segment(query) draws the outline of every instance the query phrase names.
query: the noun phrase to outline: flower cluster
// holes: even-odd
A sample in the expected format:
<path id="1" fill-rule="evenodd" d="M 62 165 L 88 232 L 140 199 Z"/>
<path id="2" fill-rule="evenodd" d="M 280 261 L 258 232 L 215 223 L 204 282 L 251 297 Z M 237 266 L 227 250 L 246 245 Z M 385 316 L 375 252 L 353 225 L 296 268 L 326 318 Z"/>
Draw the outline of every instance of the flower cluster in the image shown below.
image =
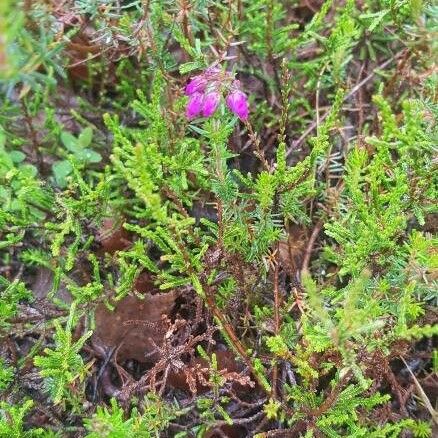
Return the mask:
<path id="1" fill-rule="evenodd" d="M 209 68 L 203 73 L 192 78 L 186 87 L 185 92 L 189 97 L 186 112 L 188 119 L 192 119 L 199 116 L 208 117 L 212 116 L 217 109 L 221 100 L 222 94 L 227 93 L 225 101 L 227 108 L 243 121 L 247 120 L 249 113 L 249 108 L 247 96 L 240 89 L 240 81 L 234 80 L 228 72 L 224 72 L 218 68 Z"/>

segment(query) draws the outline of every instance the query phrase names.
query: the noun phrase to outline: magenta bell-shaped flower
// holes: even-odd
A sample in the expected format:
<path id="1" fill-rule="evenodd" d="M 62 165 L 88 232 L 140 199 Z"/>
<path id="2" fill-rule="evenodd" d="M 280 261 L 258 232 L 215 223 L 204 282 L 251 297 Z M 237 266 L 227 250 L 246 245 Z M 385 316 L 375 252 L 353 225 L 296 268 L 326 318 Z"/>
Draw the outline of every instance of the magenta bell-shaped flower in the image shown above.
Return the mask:
<path id="1" fill-rule="evenodd" d="M 192 119 L 199 115 L 201 112 L 203 108 L 203 103 L 204 97 L 201 93 L 197 92 L 194 92 L 190 97 L 186 109 L 186 115 L 188 119 Z"/>
<path id="2" fill-rule="evenodd" d="M 222 99 L 224 92 L 228 92 L 226 99 L 226 105 L 233 113 L 243 121 L 247 121 L 249 114 L 249 107 L 247 95 L 241 91 L 240 82 L 234 79 L 234 75 L 231 72 L 223 71 L 220 67 L 216 66 L 207 68 L 204 72 L 193 77 L 185 87 L 185 94 L 189 97 L 186 109 L 187 118 L 190 120 L 196 117 L 211 117 L 216 111 Z"/>
<path id="3" fill-rule="evenodd" d="M 191 95 L 195 93 L 200 93 L 204 92 L 207 82 L 206 78 L 202 75 L 198 75 L 198 76 L 193 77 L 189 83 L 187 85 L 185 89 L 185 94 L 187 95 Z"/>
<path id="4" fill-rule="evenodd" d="M 219 93 L 215 91 L 210 91 L 212 92 L 207 93 L 204 97 L 202 108 L 202 113 L 204 117 L 210 117 L 215 112 L 218 107 L 220 100 L 220 95 Z"/>
<path id="5" fill-rule="evenodd" d="M 226 98 L 226 104 L 229 109 L 237 116 L 243 121 L 248 119 L 249 112 L 249 108 L 247 96 L 244 93 L 237 89 L 234 89 Z"/>

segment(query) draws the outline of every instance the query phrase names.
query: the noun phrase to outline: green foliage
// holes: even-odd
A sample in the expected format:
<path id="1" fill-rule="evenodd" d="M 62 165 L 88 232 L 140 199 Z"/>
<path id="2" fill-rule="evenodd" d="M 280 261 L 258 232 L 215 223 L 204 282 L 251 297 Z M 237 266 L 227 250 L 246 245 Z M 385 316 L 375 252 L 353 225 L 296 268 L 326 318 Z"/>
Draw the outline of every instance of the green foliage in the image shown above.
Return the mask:
<path id="1" fill-rule="evenodd" d="M 4 277 L 0 275 L 0 298 L 1 296 L 0 305 L 0 329 L 3 330 L 7 329 L 10 325 L 9 320 L 17 314 L 20 301 L 25 300 L 30 301 L 34 295 L 25 287 L 25 284 L 17 279 L 11 282 Z"/>
<path id="2" fill-rule="evenodd" d="M 198 397 L 196 402 L 196 406 L 200 413 L 200 418 L 202 426 L 197 432 L 199 433 L 203 433 L 207 430 L 209 425 L 214 425 L 218 418 L 222 418 L 228 425 L 233 425 L 232 419 L 226 410 L 226 406 L 230 401 L 229 397 L 222 396 L 214 399 L 209 398 L 205 397 Z"/>
<path id="3" fill-rule="evenodd" d="M 196 176 L 196 183 L 201 187 L 205 185 L 206 170 L 204 166 L 204 158 L 201 153 L 199 142 L 192 138 L 176 138 L 173 143 L 169 143 L 171 126 L 162 113 L 162 92 L 163 78 L 157 73 L 152 86 L 152 95 L 149 102 L 142 92 L 138 90 L 138 99 L 132 103 L 133 109 L 144 118 L 144 123 L 147 127 L 143 129 L 130 130 L 122 128 L 116 118 L 105 115 L 105 122 L 114 135 L 115 143 L 111 158 L 117 175 L 126 180 L 129 187 L 143 204 L 134 206 L 134 211 L 136 216 L 165 222 L 172 204 L 165 200 L 166 195 L 186 206 L 191 206 L 195 191 L 189 175 Z"/>
<path id="4" fill-rule="evenodd" d="M 248 2 L 246 9 L 246 18 L 240 25 L 241 29 L 240 31 L 243 38 L 248 38 L 250 49 L 259 56 L 268 56 L 274 54 L 281 57 L 286 51 L 290 49 L 294 42 L 290 37 L 290 33 L 299 26 L 293 23 L 286 26 L 281 24 L 285 17 L 286 13 L 285 5 L 280 2 L 275 2 L 271 0 L 259 0 L 254 2 Z"/>
<path id="5" fill-rule="evenodd" d="M 66 131 L 61 132 L 61 140 L 66 149 L 72 154 L 75 161 L 78 165 L 85 165 L 91 163 L 96 163 L 100 162 L 102 158 L 100 154 L 91 149 L 88 148 L 92 140 L 93 132 L 91 128 L 87 126 L 80 134 L 77 138 L 68 132 Z M 67 185 L 66 177 L 72 173 L 73 169 L 72 164 L 67 160 L 62 160 L 54 164 L 52 168 L 57 185 L 63 188 Z"/>
<path id="6" fill-rule="evenodd" d="M 264 411 L 268 419 L 271 420 L 277 419 L 279 408 L 280 410 L 281 405 L 282 404 L 278 401 L 270 399 L 268 403 L 264 406 Z"/>
<path id="7" fill-rule="evenodd" d="M 73 166 L 74 177 L 75 183 L 68 195 L 56 197 L 55 209 L 57 216 L 57 220 L 52 222 L 45 223 L 45 228 L 50 231 L 51 238 L 51 250 L 53 257 L 60 257 L 62 252 L 64 257 L 58 258 L 58 265 L 64 265 L 66 271 L 70 271 L 74 267 L 75 258 L 80 249 L 86 249 L 94 238 L 92 237 L 84 241 L 83 236 L 83 230 L 84 222 L 88 223 L 92 222 L 96 226 L 101 223 L 102 218 L 106 216 L 107 212 L 107 207 L 111 201 L 111 178 L 106 175 L 101 175 L 98 181 L 88 183 L 84 180 L 75 166 Z M 74 235 L 74 240 L 68 244 L 65 252 L 61 250 L 70 235 Z"/>
<path id="8" fill-rule="evenodd" d="M 87 437 L 144 437 L 173 436 L 219 434 L 233 424 L 249 436 L 273 428 L 294 436 L 360 437 L 431 436 L 430 422 L 413 420 L 401 401 L 407 379 L 399 379 L 393 363 L 400 358 L 409 360 L 421 350 L 419 381 L 436 371 L 438 359 L 429 342 L 418 341 L 438 334 L 433 318 L 438 299 L 436 283 L 437 258 L 436 213 L 437 76 L 433 64 L 438 18 L 437 8 L 415 0 L 375 0 L 292 4 L 283 0 L 204 1 L 162 0 L 146 1 L 80 0 L 72 2 L 5 0 L 0 7 L 0 127 L 0 330 L 4 346 L 0 352 L 0 389 L 9 397 L 0 404 L 0 437 L 54 436 L 56 432 L 33 428 L 32 397 L 45 407 L 53 431 Z M 145 325 L 138 333 L 139 342 L 153 340 L 158 351 L 145 351 L 147 366 L 118 356 L 121 345 L 85 345 L 99 319 L 92 314 L 102 304 L 111 309 L 125 297 L 162 290 L 178 297 L 162 327 L 139 310 L 138 318 L 110 327 L 125 343 L 131 323 Z M 238 120 L 221 101 L 213 117 L 186 120 L 184 84 L 211 66 L 235 75 L 250 100 L 249 120 Z M 416 401 L 416 418 L 427 418 L 428 412 Z M 188 398 L 178 379 L 199 392 Z M 228 79 L 214 84 L 226 96 Z M 42 393 L 37 375 L 42 377 L 50 398 Z M 87 332 L 76 340 L 79 319 Z M 121 398 L 104 405 L 108 394 Z"/>
<path id="9" fill-rule="evenodd" d="M 54 73 L 65 78 L 61 52 L 64 46 L 63 42 L 56 39 L 56 34 L 53 27 L 51 29 L 51 18 L 39 8 L 34 9 L 31 17 L 27 17 L 21 7 L 17 7 L 15 0 L 7 0 L 4 7 L 6 28 L 5 55 L 7 59 L 6 69 L 2 69 L 0 85 L 8 95 L 18 86 L 21 88 L 20 95 L 24 96 L 31 90 L 40 90 L 42 87 L 55 84 Z M 28 21 L 39 20 L 34 33 L 27 27 Z"/>
<path id="10" fill-rule="evenodd" d="M 36 356 L 34 360 L 35 365 L 40 369 L 40 373 L 46 380 L 46 387 L 54 403 L 57 404 L 69 397 L 69 386 L 73 384 L 77 381 L 82 382 L 87 372 L 87 368 L 84 365 L 83 360 L 79 353 L 87 339 L 91 336 L 92 332 L 87 332 L 76 341 L 73 340 L 72 334 L 72 330 L 74 322 L 76 306 L 74 302 L 71 307 L 70 314 L 64 329 L 58 320 L 54 321 L 56 331 L 54 336 L 55 348 L 53 349 L 47 348 L 44 350 L 45 356 Z"/>
<path id="11" fill-rule="evenodd" d="M 83 286 L 79 286 L 68 280 L 67 288 L 77 303 L 90 302 L 99 298 L 102 294 L 104 287 L 100 278 L 99 265 L 96 257 L 92 254 L 89 255 L 89 260 L 92 266 L 93 276 L 93 281 L 88 283 Z"/>
<path id="12" fill-rule="evenodd" d="M 409 101 L 404 104 L 403 113 L 405 125 L 399 127 L 387 102 L 379 95 L 374 98 L 379 107 L 382 126 L 382 136 L 369 138 L 368 143 L 374 147 L 374 152 L 370 158 L 367 151 L 357 146 L 348 155 L 346 166 L 344 201 L 339 207 L 339 219 L 326 225 L 326 233 L 340 244 L 341 250 L 327 248 L 327 256 L 340 266 L 340 275 L 358 274 L 369 262 L 381 267 L 398 248 L 397 240 L 405 231 L 412 211 L 420 223 L 424 223 L 424 216 L 436 195 L 436 188 L 431 179 L 433 175 L 431 160 L 434 146 L 434 131 L 430 132 L 420 115 L 419 102 Z"/>
<path id="13" fill-rule="evenodd" d="M 5 402 L 0 402 L 0 437 L 5 438 L 23 438 L 46 437 L 44 438 L 55 437 L 48 432 L 45 432 L 42 428 L 30 429 L 24 429 L 24 418 L 35 403 L 31 400 L 27 400 L 21 405 L 10 405 Z"/>
<path id="14" fill-rule="evenodd" d="M 391 437 L 398 436 L 403 430 L 411 430 L 415 436 L 427 433 L 423 436 L 430 436 L 430 426 L 421 421 L 417 422 L 410 419 L 404 420 L 397 423 L 389 423 L 382 426 L 371 427 L 361 420 L 363 412 L 368 413 L 376 406 L 386 403 L 390 397 L 376 393 L 370 397 L 365 396 L 365 391 L 370 384 L 368 380 L 365 387 L 358 385 L 348 385 L 339 392 L 334 403 L 329 406 L 322 404 L 322 398 L 301 390 L 298 386 L 287 388 L 289 398 L 298 411 L 288 422 L 292 424 L 303 416 L 299 412 L 305 407 L 304 411 L 311 411 L 318 412 L 318 417 L 315 425 L 326 437 L 334 437 L 345 436 L 359 438 L 369 436 L 376 437 Z"/>
<path id="15" fill-rule="evenodd" d="M 142 404 L 143 414 L 141 414 L 137 408 L 133 408 L 130 412 L 128 417 L 126 418 L 124 411 L 117 403 L 116 399 L 111 399 L 111 404 L 110 408 L 99 406 L 96 412 L 92 418 L 85 420 L 85 425 L 88 432 L 87 438 L 132 438 L 136 437 L 147 438 L 158 437 L 160 431 L 165 429 L 170 421 L 176 416 L 176 412 L 174 408 L 166 404 L 155 395 L 149 394 Z"/>
<path id="16" fill-rule="evenodd" d="M 14 371 L 13 367 L 8 366 L 3 359 L 0 358 L 0 391 L 2 391 L 6 389 L 12 381 L 14 378 Z"/>
<path id="17" fill-rule="evenodd" d="M 10 150 L 6 148 L 6 133 L 0 125 L 0 229 L 7 232 L 6 237 L 6 241 L 0 242 L 1 247 L 10 244 L 15 243 L 21 239 L 20 232 L 24 227 L 31 226 L 40 220 L 44 219 L 46 215 L 46 211 L 51 209 L 53 198 L 50 192 L 43 187 L 43 183 L 37 178 L 37 170 L 34 166 L 24 162 L 26 156 L 22 151 L 15 149 Z"/>

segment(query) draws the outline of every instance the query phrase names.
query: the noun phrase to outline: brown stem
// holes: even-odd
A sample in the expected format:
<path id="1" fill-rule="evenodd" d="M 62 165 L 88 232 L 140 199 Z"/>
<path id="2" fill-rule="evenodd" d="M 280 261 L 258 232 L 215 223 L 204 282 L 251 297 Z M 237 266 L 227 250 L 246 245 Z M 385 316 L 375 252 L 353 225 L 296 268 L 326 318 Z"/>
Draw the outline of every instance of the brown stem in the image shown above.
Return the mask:
<path id="1" fill-rule="evenodd" d="M 338 397 L 342 390 L 344 386 L 350 379 L 350 373 L 347 373 L 335 386 L 327 397 L 324 401 L 318 408 L 314 409 L 311 413 L 314 419 L 318 419 L 325 413 L 335 404 L 338 399 Z"/>
<path id="2" fill-rule="evenodd" d="M 249 121 L 245 121 L 245 125 L 248 131 L 248 134 L 254 146 L 255 150 L 254 154 L 260 159 L 262 163 L 264 168 L 269 172 L 270 168 L 269 164 L 265 158 L 263 149 L 261 149 L 260 144 L 260 139 L 254 131 Z"/>
<path id="3" fill-rule="evenodd" d="M 185 38 L 189 41 L 192 46 L 194 45 L 194 40 L 193 35 L 190 29 L 188 18 L 189 13 L 189 8 L 190 6 L 188 1 L 186 0 L 182 0 L 181 5 L 183 10 L 182 15 L 182 23 L 183 31 Z"/>
<path id="4" fill-rule="evenodd" d="M 307 273 L 314 244 L 320 232 L 323 225 L 323 220 L 320 219 L 315 226 L 310 237 L 305 251 L 301 269 L 301 276 L 305 273 Z"/>
<path id="5" fill-rule="evenodd" d="M 208 287 L 208 285 L 202 284 L 204 282 L 201 281 L 202 286 L 206 288 L 205 290 L 206 302 L 207 306 L 214 316 L 220 323 L 227 336 L 233 345 L 236 351 L 247 366 L 261 388 L 264 388 L 263 382 L 259 379 L 258 375 L 255 370 L 251 361 L 246 352 L 245 348 L 238 338 L 232 326 L 226 320 L 224 316 L 218 308 L 215 302 L 211 292 Z"/>
<path id="6" fill-rule="evenodd" d="M 275 336 L 279 335 L 281 322 L 280 317 L 280 302 L 281 296 L 280 298 L 278 283 L 279 285 L 279 267 L 278 262 L 274 259 L 273 265 L 274 267 L 274 278 L 273 282 L 274 292 L 274 332 Z M 273 368 L 272 396 L 275 400 L 277 397 L 278 370 L 278 365 L 276 363 Z M 278 252 L 278 244 L 277 246 L 276 253 Z"/>
<path id="7" fill-rule="evenodd" d="M 263 383 L 255 370 L 250 358 L 247 354 L 245 348 L 237 336 L 233 328 L 217 306 L 215 301 L 213 292 L 210 285 L 206 281 L 209 275 L 209 272 L 199 276 L 192 267 L 190 263 L 190 258 L 186 249 L 177 238 L 176 244 L 181 252 L 184 259 L 188 267 L 188 271 L 190 275 L 198 277 L 205 295 L 205 302 L 208 308 L 213 315 L 219 322 L 236 351 L 247 366 L 261 388 L 264 388 Z M 208 265 L 206 270 L 209 270 Z"/>

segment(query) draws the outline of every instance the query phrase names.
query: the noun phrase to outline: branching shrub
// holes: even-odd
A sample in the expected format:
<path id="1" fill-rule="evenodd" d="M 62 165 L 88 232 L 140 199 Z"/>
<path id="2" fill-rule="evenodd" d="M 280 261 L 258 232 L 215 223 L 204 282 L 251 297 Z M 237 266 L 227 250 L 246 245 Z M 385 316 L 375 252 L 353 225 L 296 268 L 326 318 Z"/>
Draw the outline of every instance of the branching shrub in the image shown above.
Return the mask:
<path id="1" fill-rule="evenodd" d="M 212 1 L 190 0 L 65 0 L 4 0 L 0 6 L 0 164 L 0 436 L 151 437 L 239 436 L 276 437 L 429 437 L 437 417 L 434 396 L 434 373 L 437 369 L 436 216 L 437 73 L 434 63 L 438 12 L 432 4 L 400 0 L 297 2 L 264 0 Z"/>

